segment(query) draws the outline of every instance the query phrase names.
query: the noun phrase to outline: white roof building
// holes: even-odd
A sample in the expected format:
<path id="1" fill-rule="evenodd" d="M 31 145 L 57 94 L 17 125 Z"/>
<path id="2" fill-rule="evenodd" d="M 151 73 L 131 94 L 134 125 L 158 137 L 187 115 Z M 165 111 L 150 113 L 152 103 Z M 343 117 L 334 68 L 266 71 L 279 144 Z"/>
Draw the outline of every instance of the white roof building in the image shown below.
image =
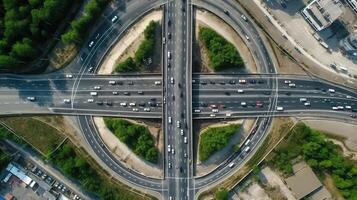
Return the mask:
<path id="1" fill-rule="evenodd" d="M 344 7 L 340 1 L 338 0 L 314 0 L 306 6 L 301 12 L 302 15 L 308 22 L 316 31 L 320 31 L 328 27 L 338 18 L 342 15 L 344 11 Z"/>
<path id="2" fill-rule="evenodd" d="M 27 185 L 34 184 L 31 182 L 34 182 L 30 177 L 26 175 L 27 174 L 15 166 L 11 163 L 9 163 L 6 169 L 8 171 L 12 174 L 18 178 Z"/>

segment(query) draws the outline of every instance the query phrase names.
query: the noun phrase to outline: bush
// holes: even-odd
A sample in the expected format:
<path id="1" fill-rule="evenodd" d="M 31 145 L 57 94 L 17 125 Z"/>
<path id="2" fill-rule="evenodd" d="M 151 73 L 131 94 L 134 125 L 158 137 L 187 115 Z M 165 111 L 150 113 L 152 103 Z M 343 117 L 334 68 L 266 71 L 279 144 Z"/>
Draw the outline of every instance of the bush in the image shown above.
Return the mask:
<path id="1" fill-rule="evenodd" d="M 143 126 L 139 125 L 133 124 L 125 120 L 120 119 L 108 118 L 104 118 L 105 124 L 114 134 L 116 136 L 131 149 L 132 149 L 134 153 L 146 160 L 153 163 L 158 163 L 158 151 L 155 147 L 155 143 L 148 129 Z"/>
<path id="2" fill-rule="evenodd" d="M 215 195 L 215 200 L 228 200 L 229 191 L 228 193 L 227 189 L 223 188 L 219 190 L 218 190 Z"/>
<path id="3" fill-rule="evenodd" d="M 214 128 L 209 128 L 208 130 L 201 134 L 200 138 L 199 149 L 199 157 L 200 161 L 205 161 L 214 153 L 224 148 L 228 143 L 230 139 L 240 127 L 242 125 L 238 124 L 232 124 L 227 126 Z"/>
<path id="4" fill-rule="evenodd" d="M 145 38 L 144 40 L 139 46 L 136 52 L 135 51 L 135 56 L 134 58 L 130 57 L 128 58 L 124 61 L 118 64 L 115 70 L 115 71 L 120 73 L 129 72 L 134 72 L 140 70 L 145 59 L 152 57 L 154 51 L 155 45 L 155 31 L 157 26 L 159 25 L 158 22 L 153 21 L 152 20 L 146 28 L 145 27 L 144 34 Z"/>
<path id="5" fill-rule="evenodd" d="M 221 36 L 211 29 L 209 28 L 204 27 L 200 27 L 199 34 L 200 39 L 202 40 L 204 44 L 208 51 L 208 56 L 211 62 L 212 67 L 214 71 L 219 71 L 224 70 L 230 68 L 237 68 L 244 67 L 244 63 L 235 47 Z"/>
<path id="6" fill-rule="evenodd" d="M 352 199 L 357 198 L 357 168 L 352 161 L 347 159 L 342 156 L 338 146 L 327 140 L 326 137 L 319 132 L 311 129 L 303 123 L 299 123 L 289 134 L 289 137 L 286 142 L 277 149 L 276 154 L 271 161 L 273 165 L 286 174 L 292 174 L 292 169 L 291 160 L 296 158 L 301 155 L 309 165 L 313 168 L 316 173 L 321 174 L 326 173 L 331 175 L 336 187 L 340 190 L 342 195 L 347 199 Z"/>
<path id="7" fill-rule="evenodd" d="M 138 197 L 131 194 L 127 192 L 129 191 L 119 189 L 112 184 L 108 183 L 108 180 L 100 176 L 97 172 L 81 155 L 77 153 L 71 145 L 66 143 L 57 150 L 57 151 L 52 154 L 50 158 L 50 161 L 60 168 L 64 173 L 66 175 L 79 181 L 83 187 L 86 191 L 95 193 L 99 195 L 100 199 L 106 200 L 119 199 L 133 199 Z"/>

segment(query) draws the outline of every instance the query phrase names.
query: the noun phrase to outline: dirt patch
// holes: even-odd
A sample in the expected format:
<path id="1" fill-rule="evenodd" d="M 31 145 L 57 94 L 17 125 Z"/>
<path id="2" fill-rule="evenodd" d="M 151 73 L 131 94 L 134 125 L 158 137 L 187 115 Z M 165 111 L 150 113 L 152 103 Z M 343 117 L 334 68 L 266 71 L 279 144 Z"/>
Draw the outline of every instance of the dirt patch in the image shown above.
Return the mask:
<path id="1" fill-rule="evenodd" d="M 253 181 L 246 189 L 239 193 L 239 199 L 246 200 L 258 199 L 263 200 L 269 200 L 271 199 L 260 185 L 254 182 Z"/>
<path id="2" fill-rule="evenodd" d="M 333 199 L 338 200 L 344 200 L 343 196 L 340 193 L 338 189 L 335 185 L 331 176 L 327 174 L 324 174 L 324 176 L 323 181 L 322 179 L 323 184 L 331 194 L 333 198 Z"/>
<path id="3" fill-rule="evenodd" d="M 343 122 L 328 120 L 303 120 L 304 123 L 310 127 L 314 129 L 316 129 L 329 134 L 330 135 L 334 135 L 345 139 L 341 141 L 345 144 L 345 145 L 348 150 L 355 152 L 357 152 L 357 136 L 356 132 L 357 128 L 357 125 Z"/>
<path id="4" fill-rule="evenodd" d="M 159 161 L 157 165 L 148 162 L 140 158 L 136 155 L 110 131 L 106 126 L 102 117 L 94 117 L 94 122 L 103 141 L 108 148 L 120 161 L 129 167 L 137 171 L 144 173 L 144 175 L 151 177 L 156 177 L 163 178 L 162 163 L 162 146 L 160 149 L 158 143 L 156 143 L 156 147 L 160 150 L 159 157 Z M 150 128 L 146 125 L 132 120 L 128 120 L 128 121 L 148 127 L 150 132 L 156 141 L 161 137 L 158 136 L 163 134 L 156 133 L 160 131 L 158 131 L 157 127 L 150 127 Z"/>
<path id="5" fill-rule="evenodd" d="M 212 70 L 209 66 L 209 60 L 207 54 L 207 50 L 204 48 L 202 43 L 197 39 L 200 26 L 212 28 L 214 30 L 235 46 L 243 60 L 245 65 L 245 70 L 246 70 L 252 73 L 257 73 L 257 68 L 254 59 L 250 51 L 240 36 L 228 25 L 222 20 L 213 14 L 207 11 L 197 10 L 196 15 L 196 22 L 195 33 L 196 41 L 194 45 L 194 52 L 193 61 L 194 65 L 193 67 L 193 71 L 198 72 L 212 72 Z M 242 69 L 230 69 L 224 71 L 237 71 L 242 72 Z"/>
<path id="6" fill-rule="evenodd" d="M 51 72 L 55 70 L 59 69 L 65 66 L 70 63 L 77 54 L 78 52 L 78 48 L 73 44 L 64 45 L 62 42 L 59 42 L 59 43 L 55 49 L 48 55 L 49 57 L 49 64 L 47 68 L 46 67 L 46 72 Z"/>
<path id="7" fill-rule="evenodd" d="M 162 10 L 156 10 L 151 12 L 144 17 L 139 21 L 132 27 L 127 31 L 120 41 L 118 41 L 108 54 L 104 57 L 103 61 L 99 69 L 98 74 L 112 74 L 117 64 L 130 56 L 134 57 L 134 54 L 138 47 L 141 43 L 143 41 L 144 37 L 143 33 L 148 24 L 152 21 L 160 21 L 162 17 Z M 153 66 L 157 65 L 158 61 L 154 60 Z M 156 42 L 156 45 L 162 46 L 160 42 Z M 161 41 L 161 36 L 156 40 Z M 155 54 L 157 53 L 155 50 Z"/>

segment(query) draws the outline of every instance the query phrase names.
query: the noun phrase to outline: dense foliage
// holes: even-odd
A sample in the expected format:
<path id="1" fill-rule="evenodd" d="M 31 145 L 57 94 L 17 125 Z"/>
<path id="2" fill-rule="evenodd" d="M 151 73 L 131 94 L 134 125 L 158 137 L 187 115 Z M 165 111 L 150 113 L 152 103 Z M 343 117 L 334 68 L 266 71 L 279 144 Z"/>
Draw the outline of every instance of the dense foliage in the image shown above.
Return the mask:
<path id="1" fill-rule="evenodd" d="M 64 145 L 51 155 L 50 160 L 52 162 L 62 170 L 64 174 L 79 181 L 85 190 L 98 194 L 100 197 L 100 199 L 107 200 L 118 199 L 128 200 L 133 199 L 137 199 L 137 196 L 134 196 L 126 191 L 122 190 L 115 186 L 99 175 L 97 171 L 80 155 L 68 144 L 64 144 Z"/>
<path id="2" fill-rule="evenodd" d="M 20 69 L 25 67 L 28 63 L 32 61 L 41 54 L 43 48 L 42 44 L 52 37 L 56 30 L 60 22 L 64 17 L 71 5 L 72 1 L 68 0 L 2 0 L 0 3 L 0 70 Z"/>
<path id="3" fill-rule="evenodd" d="M 134 153 L 146 160 L 153 163 L 158 163 L 158 151 L 155 147 L 155 143 L 148 129 L 143 126 L 139 125 L 133 124 L 125 120 L 119 119 L 109 118 L 105 118 L 105 123 L 108 128 L 124 143 L 135 152 Z"/>
<path id="4" fill-rule="evenodd" d="M 209 128 L 208 130 L 201 134 L 200 138 L 199 147 L 199 157 L 200 161 L 204 161 L 208 159 L 213 153 L 222 149 L 228 144 L 230 139 L 240 127 L 242 125 L 236 124 L 232 124 L 227 126 L 221 127 Z"/>
<path id="5" fill-rule="evenodd" d="M 209 28 L 204 27 L 200 27 L 199 34 L 200 39 L 202 40 L 208 52 L 208 56 L 210 60 L 213 70 L 216 71 L 224 70 L 229 68 L 244 67 L 244 63 L 234 45 L 230 43 L 220 35 L 211 29 Z"/>
<path id="6" fill-rule="evenodd" d="M 10 160 L 10 156 L 6 154 L 3 150 L 0 149 L 0 171 L 1 171 L 9 164 Z"/>
<path id="7" fill-rule="evenodd" d="M 83 39 L 85 39 L 88 32 L 93 25 L 93 24 L 99 16 L 101 12 L 105 7 L 110 0 L 89 0 L 86 4 L 84 8 L 84 11 L 81 17 L 78 18 L 71 23 L 71 28 L 67 32 L 62 35 L 62 41 L 65 43 L 72 43 L 79 44 L 83 42 Z"/>
<path id="8" fill-rule="evenodd" d="M 223 189 L 219 189 L 216 193 L 215 196 L 215 200 L 228 200 L 228 197 L 229 193 L 225 188 L 221 188 Z"/>
<path id="9" fill-rule="evenodd" d="M 292 167 L 291 160 L 301 155 L 314 170 L 314 171 L 323 176 L 326 173 L 331 175 L 336 186 L 341 192 L 346 199 L 357 199 L 357 168 L 353 163 L 353 162 L 343 157 L 337 145 L 335 145 L 330 141 L 326 140 L 325 136 L 301 123 L 296 126 L 289 135 L 287 142 L 282 144 L 278 149 L 272 160 L 272 164 L 278 168 L 286 174 L 292 174 Z"/>
<path id="10" fill-rule="evenodd" d="M 155 45 L 155 31 L 159 24 L 158 22 L 152 21 L 151 21 L 144 31 L 144 40 L 139 46 L 136 52 L 135 53 L 135 57 L 133 58 L 130 57 L 121 63 L 118 64 L 115 70 L 115 71 L 120 73 L 127 72 L 132 72 L 140 70 L 143 65 L 144 61 L 148 58 L 152 57 L 154 51 Z"/>

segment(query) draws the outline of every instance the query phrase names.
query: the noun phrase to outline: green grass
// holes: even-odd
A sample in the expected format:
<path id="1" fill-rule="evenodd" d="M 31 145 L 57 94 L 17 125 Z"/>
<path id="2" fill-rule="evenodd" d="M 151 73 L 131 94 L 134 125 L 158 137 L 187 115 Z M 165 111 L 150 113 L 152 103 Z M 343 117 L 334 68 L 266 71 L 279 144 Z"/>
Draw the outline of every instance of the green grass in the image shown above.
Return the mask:
<path id="1" fill-rule="evenodd" d="M 224 148 L 229 142 L 231 138 L 241 126 L 240 124 L 232 124 L 222 127 L 208 128 L 207 130 L 200 135 L 199 150 L 199 157 L 200 161 L 206 161 L 211 155 L 220 150 Z"/>
<path id="2" fill-rule="evenodd" d="M 40 151 L 44 155 L 49 153 L 61 143 L 65 137 L 56 129 L 40 121 L 27 117 L 28 118 L 22 117 L 14 117 L 12 118 L 3 118 L 2 121 L 3 121 L 17 133 L 15 134 L 22 138 L 28 143 L 36 149 Z"/>
<path id="3" fill-rule="evenodd" d="M 215 71 L 220 71 L 231 68 L 239 68 L 244 67 L 244 63 L 237 50 L 234 45 L 229 42 L 224 38 L 213 30 L 209 28 L 204 27 L 200 27 L 199 32 L 199 37 L 201 41 L 202 41 L 208 52 L 208 56 L 211 64 L 212 69 Z"/>
<path id="4" fill-rule="evenodd" d="M 156 149 L 154 140 L 149 131 L 146 127 L 140 125 L 134 124 L 122 119 L 108 118 L 104 118 L 105 123 L 108 128 L 113 132 L 115 136 L 119 138 L 119 140 L 126 144 L 130 149 L 132 149 L 135 154 L 150 162 L 154 163 L 158 163 L 158 150 Z"/>

